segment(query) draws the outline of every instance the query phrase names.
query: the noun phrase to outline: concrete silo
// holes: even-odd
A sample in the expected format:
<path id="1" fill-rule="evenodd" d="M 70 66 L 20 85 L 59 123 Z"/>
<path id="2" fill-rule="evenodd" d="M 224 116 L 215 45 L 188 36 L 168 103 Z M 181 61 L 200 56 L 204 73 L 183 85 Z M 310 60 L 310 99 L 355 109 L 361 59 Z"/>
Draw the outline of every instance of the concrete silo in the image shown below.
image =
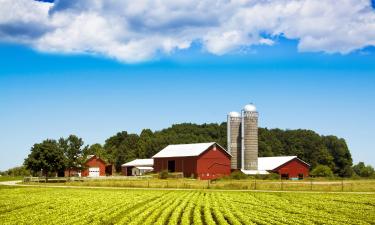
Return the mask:
<path id="1" fill-rule="evenodd" d="M 230 112 L 227 117 L 227 146 L 228 152 L 232 155 L 231 162 L 231 169 L 241 169 L 241 119 L 241 115 L 237 112 Z"/>
<path id="2" fill-rule="evenodd" d="M 243 158 L 241 168 L 245 170 L 258 170 L 258 114 L 255 105 L 251 104 L 247 104 L 242 111 L 242 126 L 241 128 L 242 140 L 241 148 L 242 160 Z"/>

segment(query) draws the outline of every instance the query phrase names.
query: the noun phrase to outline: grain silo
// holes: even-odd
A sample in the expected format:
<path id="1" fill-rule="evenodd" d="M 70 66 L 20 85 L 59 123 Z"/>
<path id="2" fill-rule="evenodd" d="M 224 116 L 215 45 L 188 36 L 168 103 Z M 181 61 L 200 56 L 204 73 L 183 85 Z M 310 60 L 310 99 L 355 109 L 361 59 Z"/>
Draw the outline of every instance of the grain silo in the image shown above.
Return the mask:
<path id="1" fill-rule="evenodd" d="M 237 112 L 230 112 L 227 117 L 227 148 L 229 152 L 232 156 L 231 161 L 231 169 L 240 169 L 242 164 L 241 163 L 241 115 Z"/>
<path id="2" fill-rule="evenodd" d="M 242 125 L 241 130 L 242 142 L 241 146 L 242 154 L 241 152 L 242 158 L 242 163 L 241 168 L 244 170 L 258 170 L 258 114 L 255 105 L 251 104 L 247 104 L 242 111 Z"/>

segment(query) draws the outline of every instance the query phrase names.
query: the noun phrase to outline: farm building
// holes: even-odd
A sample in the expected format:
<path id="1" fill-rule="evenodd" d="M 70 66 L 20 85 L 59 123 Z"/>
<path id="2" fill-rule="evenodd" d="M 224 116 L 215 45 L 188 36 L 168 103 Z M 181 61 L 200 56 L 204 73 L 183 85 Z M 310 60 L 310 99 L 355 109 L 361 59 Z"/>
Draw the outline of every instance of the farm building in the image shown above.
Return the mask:
<path id="1" fill-rule="evenodd" d="M 297 157 L 298 156 L 281 156 L 277 157 L 258 157 L 258 170 L 241 170 L 246 174 L 264 174 L 275 173 L 279 174 L 284 179 L 302 179 L 309 176 L 309 169 L 310 165 Z"/>
<path id="2" fill-rule="evenodd" d="M 135 159 L 135 160 L 128 162 L 122 165 L 122 174 L 125 176 L 136 176 L 143 175 L 148 172 L 153 171 L 153 167 L 154 161 L 153 159 Z"/>
<path id="3" fill-rule="evenodd" d="M 249 175 L 262 174 L 267 174 L 271 172 L 280 174 L 283 179 L 296 179 L 294 178 L 302 179 L 309 175 L 309 164 L 294 156 L 266 157 L 258 157 L 258 120 L 259 114 L 255 105 L 253 104 L 249 104 L 244 106 L 240 113 L 236 112 L 230 112 L 227 116 L 227 134 L 228 152 L 233 156 L 231 160 L 231 168 L 234 170 L 240 170 L 244 173 Z"/>
<path id="4" fill-rule="evenodd" d="M 80 171 L 72 171 L 66 170 L 65 172 L 65 176 L 73 176 L 92 177 L 97 177 L 101 176 L 112 175 L 113 170 L 114 171 L 113 167 L 114 166 L 107 163 L 102 159 L 94 155 L 89 155 L 87 158 L 86 162 L 84 164 L 84 169 Z"/>
<path id="5" fill-rule="evenodd" d="M 230 164 L 231 156 L 223 147 L 214 142 L 210 143 L 185 144 L 169 145 L 158 153 L 153 156 L 154 162 L 154 172 L 160 172 L 167 169 L 170 172 L 181 172 L 185 178 L 193 176 L 202 179 L 212 179 L 231 174 Z"/>

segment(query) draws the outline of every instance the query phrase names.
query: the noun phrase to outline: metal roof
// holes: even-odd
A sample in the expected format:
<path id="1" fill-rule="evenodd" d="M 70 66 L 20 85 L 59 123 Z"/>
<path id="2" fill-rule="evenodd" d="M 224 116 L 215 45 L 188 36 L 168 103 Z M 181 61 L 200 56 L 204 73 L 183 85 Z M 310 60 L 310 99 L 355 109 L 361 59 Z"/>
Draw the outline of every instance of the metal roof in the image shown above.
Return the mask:
<path id="1" fill-rule="evenodd" d="M 153 167 L 140 166 L 135 168 L 138 168 L 136 169 L 145 170 L 153 170 Z"/>
<path id="2" fill-rule="evenodd" d="M 258 160 L 258 170 L 263 170 L 267 171 L 272 170 L 290 161 L 295 158 L 297 158 L 297 156 L 279 156 L 277 157 L 259 157 Z"/>
<path id="3" fill-rule="evenodd" d="M 153 159 L 135 159 L 135 160 L 128 162 L 122 165 L 123 166 L 153 166 L 154 162 L 153 163 Z"/>
<path id="4" fill-rule="evenodd" d="M 299 158 L 296 156 L 278 156 L 276 157 L 258 157 L 258 170 L 240 170 L 244 173 L 249 175 L 262 174 L 268 174 L 267 170 L 268 171 L 271 171 L 288 162 L 296 158 Z M 311 166 L 309 164 L 300 159 L 298 159 L 302 162 L 309 166 Z"/>
<path id="5" fill-rule="evenodd" d="M 215 144 L 221 147 L 222 148 L 221 146 L 214 142 L 211 142 L 207 143 L 203 143 L 185 144 L 169 145 L 153 156 L 152 158 L 158 158 L 177 157 L 198 156 L 205 151 L 210 147 Z M 226 153 L 230 155 L 228 152 L 226 152 L 224 148 L 223 148 Z"/>
<path id="6" fill-rule="evenodd" d="M 241 170 L 244 174 L 249 175 L 264 175 L 269 174 L 269 172 L 264 170 Z"/>

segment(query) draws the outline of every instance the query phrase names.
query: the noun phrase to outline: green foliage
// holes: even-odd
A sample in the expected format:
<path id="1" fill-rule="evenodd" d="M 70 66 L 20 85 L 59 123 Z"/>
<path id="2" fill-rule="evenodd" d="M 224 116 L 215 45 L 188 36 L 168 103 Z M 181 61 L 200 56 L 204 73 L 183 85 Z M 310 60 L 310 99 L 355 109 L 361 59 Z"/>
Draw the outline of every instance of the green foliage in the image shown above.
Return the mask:
<path id="1" fill-rule="evenodd" d="M 60 138 L 58 143 L 64 154 L 65 165 L 65 169 L 69 171 L 69 177 L 72 170 L 73 171 L 81 169 L 85 159 L 86 158 L 82 157 L 83 151 L 82 147 L 84 144 L 83 140 L 75 135 L 70 135 L 68 138 L 64 139 L 65 138 Z"/>
<path id="2" fill-rule="evenodd" d="M 310 130 L 288 130 L 259 128 L 259 156 L 272 156 L 295 155 L 307 162 L 314 168 L 318 165 L 325 165 L 331 168 L 334 173 L 340 176 L 349 177 L 352 175 L 352 160 L 351 155 L 344 139 L 340 139 L 334 136 L 322 136 Z M 226 149 L 226 123 L 216 124 L 204 124 L 200 125 L 188 123 L 183 123 L 174 125 L 169 128 L 154 132 L 148 129 L 144 129 L 140 135 L 134 134 L 129 134 L 124 131 L 120 132 L 106 140 L 104 147 L 105 151 L 111 160 L 115 164 L 117 172 L 121 170 L 121 165 L 136 158 L 149 158 L 151 157 L 169 144 L 175 144 L 208 142 L 215 141 Z"/>
<path id="3" fill-rule="evenodd" d="M 355 173 L 357 175 L 361 177 L 373 177 L 375 176 L 375 172 L 373 167 L 369 165 L 366 166 L 364 162 L 359 162 L 358 164 L 353 166 L 353 170 Z"/>
<path id="4" fill-rule="evenodd" d="M 205 124 L 199 125 L 188 123 L 174 125 L 169 128 L 154 132 L 149 129 L 143 129 L 140 135 L 134 134 L 130 134 L 125 131 L 120 132 L 109 138 L 105 142 L 104 149 L 110 156 L 112 164 L 114 163 L 117 171 L 121 171 L 121 165 L 126 162 L 130 161 L 137 158 L 150 158 L 169 144 L 179 144 L 190 143 L 209 142 L 213 141 L 218 143 L 224 147 L 226 147 L 226 123 L 219 124 Z"/>
<path id="5" fill-rule="evenodd" d="M 202 142 L 216 142 L 225 148 L 227 147 L 226 123 L 217 124 L 215 123 L 198 125 L 190 123 L 174 124 L 168 128 L 154 132 L 149 129 L 142 130 L 141 134 L 131 134 L 125 131 L 120 132 L 109 138 L 105 142 L 104 146 L 96 144 L 86 147 L 82 150 L 83 143 L 82 139 L 72 135 L 67 139 L 62 139 L 59 144 L 64 150 L 68 159 L 66 167 L 73 167 L 80 164 L 78 155 L 82 153 L 85 155 L 95 154 L 113 164 L 114 164 L 117 172 L 121 172 L 121 165 L 137 158 L 150 158 L 166 146 L 170 144 L 197 143 Z M 322 136 L 310 130 L 288 130 L 259 128 L 259 156 L 276 156 L 295 155 L 310 164 L 312 169 L 320 165 L 327 165 L 336 175 L 344 177 L 351 177 L 353 172 L 351 155 L 344 139 L 340 139 L 334 136 Z"/>
<path id="6" fill-rule="evenodd" d="M 231 179 L 239 180 L 243 179 L 247 179 L 248 177 L 247 175 L 242 172 L 238 170 L 234 171 L 233 171 L 230 176 Z"/>
<path id="7" fill-rule="evenodd" d="M 293 193 L 233 192 L 199 190 L 195 191 L 176 191 L 170 190 L 166 191 L 148 190 L 114 190 L 54 188 L 7 188 L 0 188 L 0 218 L 1 224 L 142 224 L 146 225 L 153 224 L 234 224 L 333 224 L 373 224 L 375 220 L 375 199 L 374 195 L 348 194 Z"/>
<path id="8" fill-rule="evenodd" d="M 57 172 L 62 169 L 64 169 L 65 164 L 64 153 L 62 149 L 57 142 L 58 141 L 47 139 L 41 143 L 33 144 L 35 145 L 31 148 L 31 152 L 25 160 L 24 164 L 25 164 L 26 168 L 31 170 L 35 174 L 41 171 L 44 175 L 48 176 L 50 172 Z"/>
<path id="9" fill-rule="evenodd" d="M 344 139 L 340 139 L 334 136 L 322 136 L 310 130 L 287 130 L 275 129 L 259 128 L 259 156 L 272 156 L 295 155 L 307 162 L 314 168 L 319 165 L 326 165 L 337 175 L 345 177 L 350 177 L 352 174 L 352 157 Z"/>
<path id="10" fill-rule="evenodd" d="M 310 173 L 311 176 L 316 177 L 333 177 L 333 173 L 330 167 L 323 165 L 319 165 L 315 167 Z"/>
<path id="11" fill-rule="evenodd" d="M 255 175 L 255 179 L 266 180 L 280 180 L 280 175 L 276 173 L 268 173 L 270 174 L 260 175 Z"/>
<path id="12" fill-rule="evenodd" d="M 83 152 L 84 158 L 88 158 L 86 157 L 90 155 L 95 155 L 102 159 L 106 161 L 110 158 L 108 154 L 108 152 L 106 152 L 104 148 L 101 144 L 97 143 L 94 144 L 89 146 L 85 146 L 85 149 L 84 147 Z"/>
<path id="13" fill-rule="evenodd" d="M 29 170 L 24 166 L 19 166 L 17 167 L 11 168 L 5 171 L 1 172 L 0 173 L 3 176 L 22 177 L 25 176 L 29 176 L 31 175 L 30 170 Z"/>
<path id="14" fill-rule="evenodd" d="M 166 170 L 164 170 L 159 173 L 159 178 L 162 179 L 167 179 L 169 176 L 169 172 Z"/>

